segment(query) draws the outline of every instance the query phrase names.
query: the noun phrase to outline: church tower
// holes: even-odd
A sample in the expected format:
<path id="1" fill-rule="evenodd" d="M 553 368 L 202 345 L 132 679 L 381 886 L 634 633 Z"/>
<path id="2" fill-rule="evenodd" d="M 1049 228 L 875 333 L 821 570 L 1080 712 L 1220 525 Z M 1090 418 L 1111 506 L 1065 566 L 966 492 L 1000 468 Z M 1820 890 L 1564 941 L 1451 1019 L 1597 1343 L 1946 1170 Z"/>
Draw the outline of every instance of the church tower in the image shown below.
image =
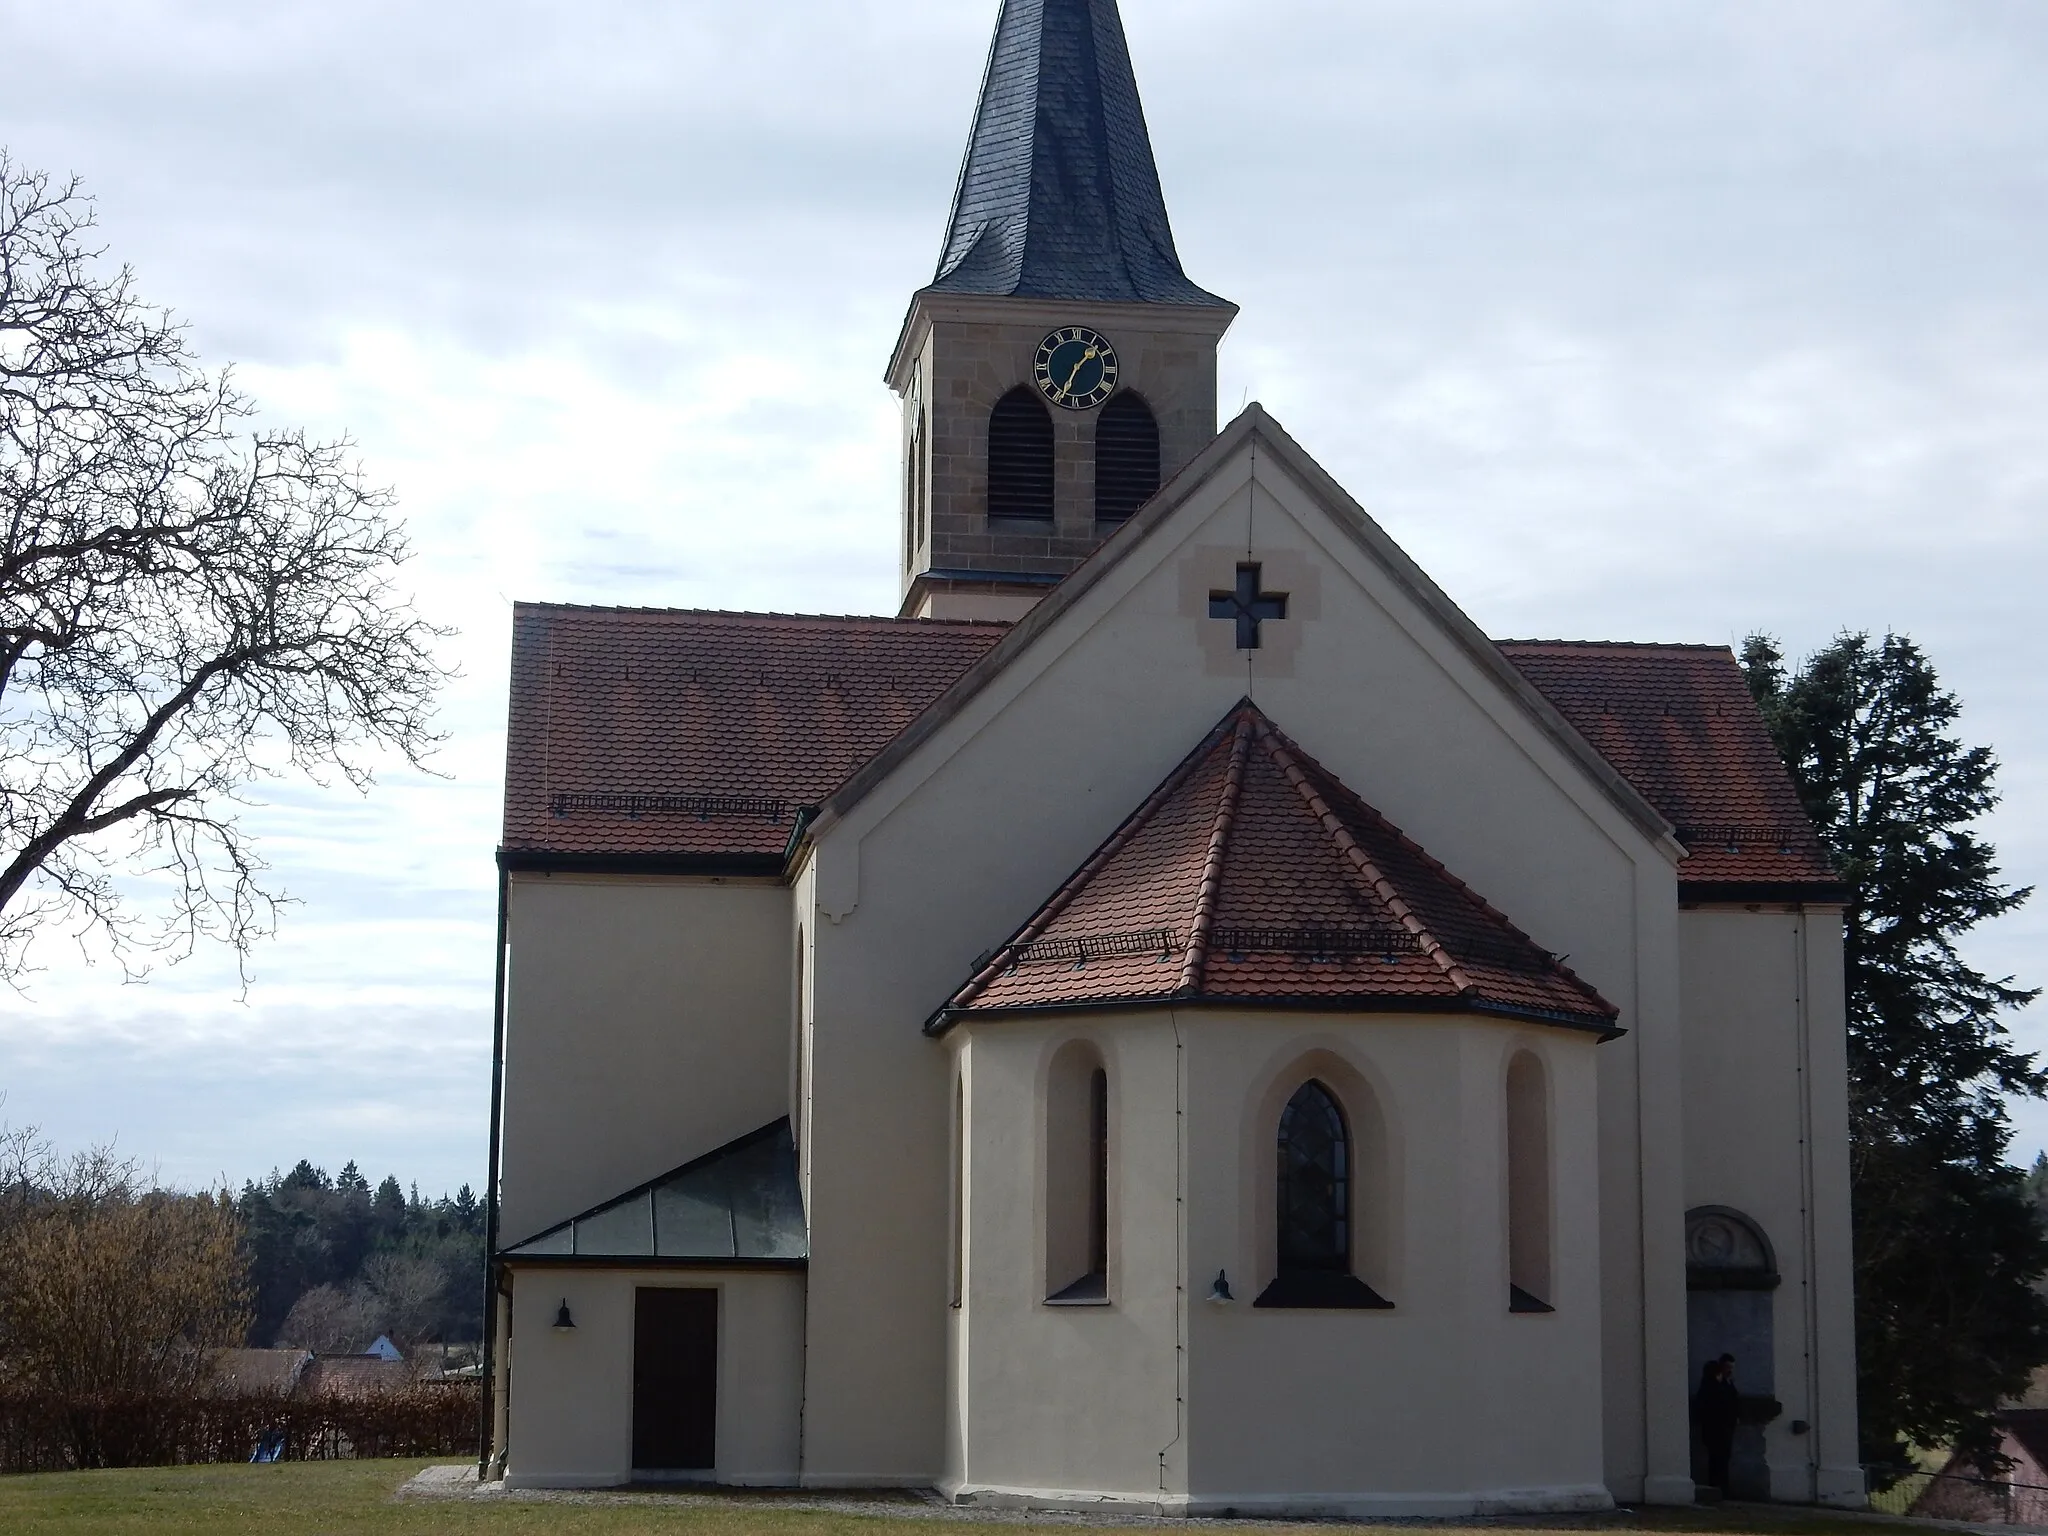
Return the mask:
<path id="1" fill-rule="evenodd" d="M 1016 619 L 1080 563 L 1216 434 L 1216 351 L 1237 307 L 1190 282 L 1178 261 L 1116 0 L 1004 0 L 935 280 L 914 297 L 886 379 L 903 401 L 903 616 Z"/>

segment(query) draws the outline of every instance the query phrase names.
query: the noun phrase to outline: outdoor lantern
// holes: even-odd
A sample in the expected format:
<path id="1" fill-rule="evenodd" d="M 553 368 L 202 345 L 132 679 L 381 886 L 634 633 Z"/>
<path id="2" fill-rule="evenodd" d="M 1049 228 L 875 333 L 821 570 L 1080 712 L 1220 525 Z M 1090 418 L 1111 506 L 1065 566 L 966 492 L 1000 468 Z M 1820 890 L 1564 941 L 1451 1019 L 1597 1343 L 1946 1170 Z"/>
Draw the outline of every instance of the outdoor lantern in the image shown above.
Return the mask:
<path id="1" fill-rule="evenodd" d="M 559 1308 L 553 1327 L 554 1331 L 561 1333 L 573 1332 L 576 1326 L 572 1317 L 568 1303 L 564 1297 Z"/>
<path id="2" fill-rule="evenodd" d="M 1234 1302 L 1235 1298 L 1231 1290 L 1225 1271 L 1220 1269 L 1207 1298 L 1210 1302 L 1221 1305 Z"/>

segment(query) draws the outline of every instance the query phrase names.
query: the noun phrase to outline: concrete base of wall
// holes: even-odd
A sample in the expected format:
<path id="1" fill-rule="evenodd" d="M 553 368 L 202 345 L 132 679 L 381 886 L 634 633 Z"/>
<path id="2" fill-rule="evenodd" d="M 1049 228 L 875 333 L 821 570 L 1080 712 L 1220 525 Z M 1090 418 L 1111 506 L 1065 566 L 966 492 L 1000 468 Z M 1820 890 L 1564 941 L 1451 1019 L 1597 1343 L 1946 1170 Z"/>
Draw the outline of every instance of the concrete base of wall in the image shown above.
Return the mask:
<path id="1" fill-rule="evenodd" d="M 1277 1517 L 1307 1519 L 1398 1517 L 1463 1517 L 1601 1512 L 1614 1509 L 1614 1501 L 1603 1486 L 1589 1485 L 1450 1493 L 1370 1493 L 1162 1495 L 968 1485 L 942 1486 L 940 1492 L 957 1504 L 981 1507 L 1031 1509 L 1081 1513 L 1117 1511 L 1175 1517 Z"/>
<path id="2" fill-rule="evenodd" d="M 1653 1505 L 1672 1505 L 1691 1506 L 1696 1500 L 1697 1494 L 1696 1485 L 1690 1477 L 1668 1476 L 1652 1476 L 1644 1479 L 1642 1502 Z"/>
<path id="3" fill-rule="evenodd" d="M 1839 1467 L 1824 1466 L 1817 1469 L 1815 1495 L 1817 1503 L 1839 1508 L 1862 1509 L 1868 1506 L 1866 1482 L 1861 1466 Z"/>
<path id="4" fill-rule="evenodd" d="M 615 1476 L 575 1474 L 523 1473 L 507 1471 L 501 1479 L 503 1487 L 511 1490 L 538 1489 L 570 1490 L 611 1488 L 625 1486 L 626 1480 Z"/>

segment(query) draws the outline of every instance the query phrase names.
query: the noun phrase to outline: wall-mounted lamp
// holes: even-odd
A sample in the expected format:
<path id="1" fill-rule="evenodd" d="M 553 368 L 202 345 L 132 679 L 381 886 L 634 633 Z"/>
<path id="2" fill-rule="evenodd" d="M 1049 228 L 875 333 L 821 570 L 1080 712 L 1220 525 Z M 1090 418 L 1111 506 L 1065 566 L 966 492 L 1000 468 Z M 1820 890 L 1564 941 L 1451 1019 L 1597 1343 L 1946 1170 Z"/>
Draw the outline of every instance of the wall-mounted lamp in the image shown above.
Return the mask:
<path id="1" fill-rule="evenodd" d="M 576 1325 L 572 1317 L 568 1303 L 565 1297 L 558 1310 L 557 1316 L 552 1326 L 557 1333 L 567 1333 L 575 1330 Z"/>
<path id="2" fill-rule="evenodd" d="M 1230 1287 L 1225 1270 L 1220 1270 L 1207 1297 L 1208 1302 L 1221 1305 L 1233 1303 L 1235 1299 Z"/>

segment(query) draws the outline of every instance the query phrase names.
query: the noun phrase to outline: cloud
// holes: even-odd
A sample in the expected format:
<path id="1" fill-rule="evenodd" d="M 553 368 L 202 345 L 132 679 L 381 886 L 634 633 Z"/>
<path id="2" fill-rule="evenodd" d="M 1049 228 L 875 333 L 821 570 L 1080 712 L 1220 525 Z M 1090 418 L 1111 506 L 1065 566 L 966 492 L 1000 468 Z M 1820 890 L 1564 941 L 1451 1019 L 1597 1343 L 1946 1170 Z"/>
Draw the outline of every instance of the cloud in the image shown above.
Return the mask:
<path id="1" fill-rule="evenodd" d="M 67 966 L 0 1022 L 9 1112 L 240 1178 L 312 1151 L 440 1184 L 481 1179 L 495 833 L 511 598 L 870 612 L 895 604 L 896 416 L 879 378 L 910 292 L 930 275 L 995 5 L 802 0 L 754 10 L 628 1 L 571 9 L 537 3 L 272 7 L 245 0 L 0 0 L 10 55 L 7 139 L 21 158 L 89 178 L 111 248 L 281 420 L 355 438 L 374 477 L 397 486 L 419 553 L 410 575 L 430 616 L 459 627 L 440 782 L 398 773 L 368 798 L 276 786 L 257 822 L 294 908 L 245 1006 L 216 956 L 128 990 Z M 1733 641 L 1759 627 L 1809 649 L 1843 626 L 1913 632 L 1967 702 L 1966 731 L 2001 751 L 2008 799 L 1989 827 L 2016 881 L 2048 876 L 2048 734 L 2027 660 L 2048 568 L 2048 92 L 2048 14 L 2030 0 L 1932 8 L 1906 0 L 1684 6 L 1627 0 L 1127 0 L 1124 10 L 1182 253 L 1194 278 L 1244 305 L 1223 356 L 1222 409 L 1260 398 L 1491 633 Z M 1986 967 L 2040 977 L 2048 907 L 1995 925 L 1971 949 Z M 2048 1141 L 2048 1111 L 2026 1110 L 2024 1152 Z"/>

